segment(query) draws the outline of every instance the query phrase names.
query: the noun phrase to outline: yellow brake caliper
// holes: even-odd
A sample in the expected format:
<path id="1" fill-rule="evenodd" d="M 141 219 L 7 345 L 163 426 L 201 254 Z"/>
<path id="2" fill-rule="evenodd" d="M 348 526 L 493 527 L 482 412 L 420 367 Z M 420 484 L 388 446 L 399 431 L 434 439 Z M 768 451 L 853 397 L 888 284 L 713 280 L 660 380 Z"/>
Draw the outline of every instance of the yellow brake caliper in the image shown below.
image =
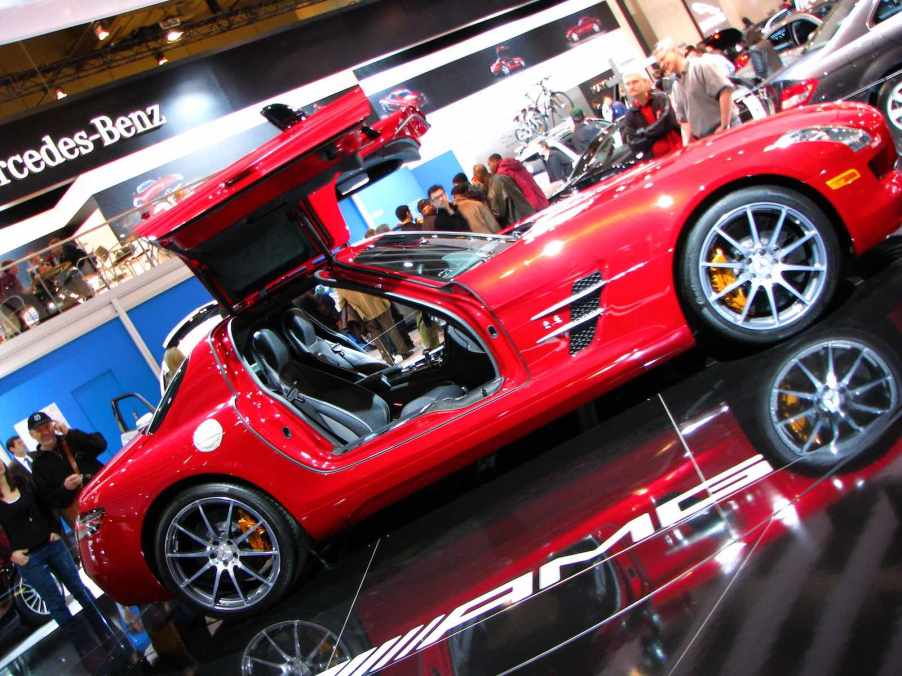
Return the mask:
<path id="1" fill-rule="evenodd" d="M 737 277 L 734 271 L 729 268 L 723 268 L 711 267 L 709 270 L 710 282 L 715 293 L 719 293 L 724 289 L 736 282 Z M 747 301 L 744 290 L 740 287 L 726 295 L 723 299 L 726 304 L 732 309 L 738 312 L 743 310 Z M 725 263 L 729 261 L 721 248 L 717 248 L 714 255 L 709 262 L 712 263 Z"/>
<path id="2" fill-rule="evenodd" d="M 793 436 L 802 443 L 807 442 L 811 431 L 811 428 L 808 416 L 799 416 L 794 412 L 798 410 L 800 399 L 795 395 L 784 393 L 779 394 L 780 407 L 785 415 L 784 419 L 794 417 L 787 425 Z"/>
<path id="3" fill-rule="evenodd" d="M 247 541 L 250 545 L 252 549 L 259 551 L 268 551 L 271 549 L 266 531 L 247 513 L 242 510 L 238 510 L 238 526 L 243 535 L 250 530 L 255 529 L 254 533 L 248 536 Z"/>

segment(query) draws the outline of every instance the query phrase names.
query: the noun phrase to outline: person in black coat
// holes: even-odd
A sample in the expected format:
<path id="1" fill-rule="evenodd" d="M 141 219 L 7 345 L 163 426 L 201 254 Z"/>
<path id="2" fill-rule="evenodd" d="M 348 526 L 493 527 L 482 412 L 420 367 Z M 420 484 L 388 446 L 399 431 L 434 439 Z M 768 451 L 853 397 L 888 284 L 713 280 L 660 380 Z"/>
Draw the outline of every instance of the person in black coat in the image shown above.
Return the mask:
<path id="1" fill-rule="evenodd" d="M 73 618 L 55 580 L 62 582 L 80 604 L 89 621 L 103 641 L 112 631 L 96 604 L 92 595 L 82 582 L 73 559 L 60 533 L 59 522 L 48 505 L 41 500 L 35 487 L 25 471 L 15 463 L 0 463 L 0 524 L 6 533 L 12 550 L 11 559 L 25 582 L 32 586 L 46 604 L 51 616 L 61 627 L 65 627 Z"/>
<path id="2" fill-rule="evenodd" d="M 32 472 L 36 488 L 42 499 L 50 506 L 58 510 L 73 528 L 77 515 L 77 498 L 82 488 L 103 466 L 96 458 L 108 446 L 100 433 L 88 433 L 68 428 L 62 423 L 53 420 L 44 412 L 38 411 L 28 417 L 29 432 L 38 445 L 32 464 Z"/>
<path id="3" fill-rule="evenodd" d="M 623 119 L 623 135 L 626 142 L 635 153 L 641 153 L 646 157 L 661 157 L 682 147 L 680 128 L 668 96 L 662 92 L 653 89 L 651 82 L 645 73 L 629 73 L 624 76 L 624 85 L 630 97 L 632 104 Z"/>

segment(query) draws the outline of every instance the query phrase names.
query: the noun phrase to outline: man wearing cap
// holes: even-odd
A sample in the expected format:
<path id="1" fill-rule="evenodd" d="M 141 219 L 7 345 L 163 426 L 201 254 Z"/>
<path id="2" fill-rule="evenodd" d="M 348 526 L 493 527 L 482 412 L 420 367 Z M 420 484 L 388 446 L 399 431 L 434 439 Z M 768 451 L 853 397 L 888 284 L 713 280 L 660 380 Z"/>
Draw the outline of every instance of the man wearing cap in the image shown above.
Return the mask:
<path id="1" fill-rule="evenodd" d="M 57 509 L 70 525 L 74 526 L 77 515 L 77 498 L 81 489 L 102 467 L 96 456 L 105 450 L 107 445 L 102 435 L 68 428 L 65 424 L 53 420 L 44 412 L 38 411 L 28 417 L 28 430 L 38 445 L 33 457 L 32 472 L 38 493 L 49 505 Z"/>

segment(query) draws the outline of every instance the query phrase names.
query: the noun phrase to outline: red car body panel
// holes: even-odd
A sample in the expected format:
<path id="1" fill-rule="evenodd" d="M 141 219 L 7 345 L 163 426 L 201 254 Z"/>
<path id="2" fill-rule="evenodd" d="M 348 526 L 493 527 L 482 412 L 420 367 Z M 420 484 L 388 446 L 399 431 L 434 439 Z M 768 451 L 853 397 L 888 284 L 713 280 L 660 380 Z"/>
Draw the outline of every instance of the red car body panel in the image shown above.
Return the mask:
<path id="1" fill-rule="evenodd" d="M 782 179 L 817 190 L 845 224 L 857 252 L 862 251 L 896 229 L 902 220 L 902 177 L 891 169 L 878 176 L 870 169 L 889 141 L 888 129 L 876 110 L 857 104 L 828 105 L 786 113 L 692 145 L 666 159 L 644 165 L 542 211 L 527 235 L 446 285 L 354 264 L 355 255 L 374 241 L 331 254 L 349 238 L 338 208 L 335 177 L 309 195 L 302 206 L 314 223 L 323 253 L 240 298 L 232 298 L 191 254 L 191 249 L 258 205 L 320 172 L 337 172 L 342 156 L 375 154 L 384 144 L 401 137 L 415 141 L 426 129 L 416 110 L 404 109 L 374 124 L 376 135 L 361 128 L 371 109 L 359 89 L 315 113 L 219 174 L 176 207 L 151 219 L 140 232 L 176 249 L 223 304 L 238 313 L 277 293 L 280 285 L 318 269 L 322 279 L 356 283 L 436 308 L 465 324 L 486 348 L 502 381 L 497 390 L 464 408 L 432 410 L 365 438 L 341 453 L 281 400 L 264 389 L 238 353 L 231 334 L 233 319 L 227 319 L 194 349 L 174 402 L 159 428 L 138 437 L 98 474 L 80 497 L 80 512 L 104 508 L 103 526 L 80 542 L 85 571 L 120 603 L 143 603 L 166 598 L 148 560 L 158 512 L 175 492 L 198 481 L 226 479 L 255 487 L 282 504 L 313 540 L 319 540 L 538 427 L 693 345 L 694 340 L 674 289 L 675 254 L 684 225 L 712 194 L 755 176 L 767 183 L 778 170 Z M 537 342 L 568 318 L 546 310 L 572 294 L 573 281 L 597 272 L 608 282 L 601 292 L 602 313 L 591 346 L 571 357 L 565 335 Z M 876 139 L 874 146 L 855 153 L 836 142 L 774 146 L 786 131 L 817 124 L 845 124 L 866 128 Z M 223 441 L 213 453 L 196 450 L 191 437 L 200 422 L 214 417 L 224 430 Z M 851 170 L 859 176 L 836 191 L 825 187 L 826 181 Z"/>

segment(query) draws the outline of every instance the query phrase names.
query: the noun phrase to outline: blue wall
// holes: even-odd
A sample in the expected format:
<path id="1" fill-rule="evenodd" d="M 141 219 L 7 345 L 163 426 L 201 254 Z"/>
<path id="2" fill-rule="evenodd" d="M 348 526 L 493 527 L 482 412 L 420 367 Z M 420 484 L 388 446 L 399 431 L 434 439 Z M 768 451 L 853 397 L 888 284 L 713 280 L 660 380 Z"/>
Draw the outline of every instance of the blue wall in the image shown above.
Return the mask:
<path id="1" fill-rule="evenodd" d="M 453 176 L 464 171 L 461 165 L 452 151 L 449 151 L 411 170 L 416 180 L 421 187 L 421 196 L 425 197 L 430 186 L 437 184 L 443 186 L 450 197 Z M 467 171 L 467 176 L 471 175 L 472 171 Z"/>
<path id="2" fill-rule="evenodd" d="M 111 401 L 113 397 L 132 391 L 138 392 L 155 405 L 160 396 L 158 381 L 118 319 L 113 319 L 0 380 L 0 436 L 3 442 L 15 432 L 13 426 L 33 412 L 55 401 L 71 426 L 88 431 L 101 431 L 108 442 L 108 451 L 100 458 L 106 460 L 121 447 L 118 429 L 112 416 Z M 158 359 L 162 358 L 162 340 L 178 321 L 196 307 L 210 300 L 210 296 L 194 277 L 132 309 L 129 314 L 149 348 Z"/>
<path id="3" fill-rule="evenodd" d="M 402 204 L 408 205 L 416 218 L 418 214 L 416 204 L 421 199 L 426 198 L 429 187 L 436 184 L 442 185 L 450 196 L 453 175 L 464 171 L 452 150 L 441 155 L 413 169 L 402 168 L 361 191 L 355 196 L 356 201 L 349 198 L 341 201 L 338 205 L 351 233 L 351 243 L 363 239 L 368 225 L 358 205 L 362 204 L 374 226 L 384 223 L 393 228 L 397 222 L 395 211 L 396 207 Z"/>

